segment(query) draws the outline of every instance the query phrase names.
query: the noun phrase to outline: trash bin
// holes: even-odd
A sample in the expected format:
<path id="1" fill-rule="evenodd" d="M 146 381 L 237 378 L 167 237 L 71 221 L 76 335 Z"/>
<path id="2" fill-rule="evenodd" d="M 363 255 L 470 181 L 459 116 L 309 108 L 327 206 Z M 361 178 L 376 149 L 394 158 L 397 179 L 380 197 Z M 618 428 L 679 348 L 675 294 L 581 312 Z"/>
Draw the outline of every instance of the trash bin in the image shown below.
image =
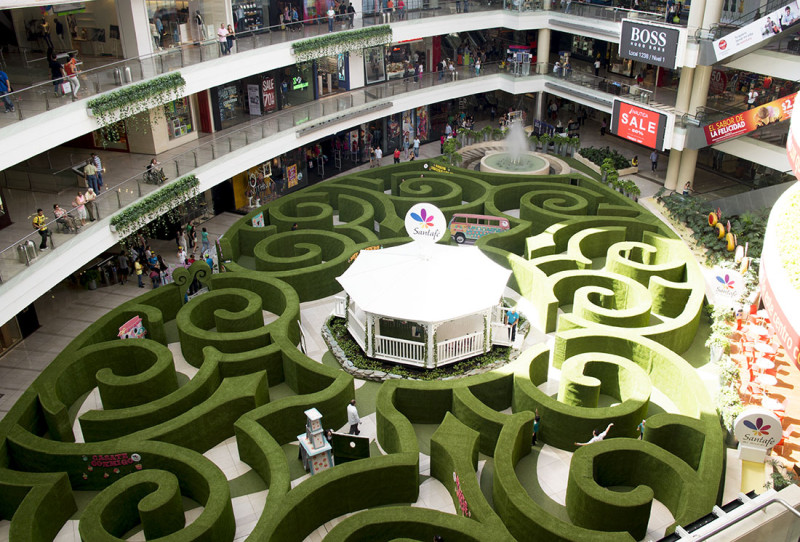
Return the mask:
<path id="1" fill-rule="evenodd" d="M 116 67 L 113 71 L 114 80 L 117 87 L 122 85 L 122 74 L 120 69 Z"/>
<path id="2" fill-rule="evenodd" d="M 26 256 L 26 250 L 25 245 L 26 244 L 22 243 L 17 246 L 18 258 L 19 262 L 23 264 L 27 264 L 28 260 Z"/>
<path id="3" fill-rule="evenodd" d="M 30 240 L 25 243 L 25 246 L 29 261 L 31 261 L 37 257 L 36 248 L 36 244 L 32 241 Z"/>

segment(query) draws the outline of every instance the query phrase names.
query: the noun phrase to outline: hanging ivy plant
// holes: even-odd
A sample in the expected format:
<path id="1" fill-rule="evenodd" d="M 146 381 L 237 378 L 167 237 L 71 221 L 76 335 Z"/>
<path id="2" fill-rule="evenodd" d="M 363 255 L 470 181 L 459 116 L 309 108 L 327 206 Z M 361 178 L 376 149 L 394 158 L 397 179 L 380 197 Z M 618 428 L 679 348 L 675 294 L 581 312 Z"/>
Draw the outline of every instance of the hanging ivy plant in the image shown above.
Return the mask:
<path id="1" fill-rule="evenodd" d="M 337 55 L 352 51 L 360 51 L 366 48 L 392 43 L 392 30 L 389 24 L 336 33 L 331 33 L 293 43 L 292 48 L 298 63 L 306 62 L 318 58 Z"/>
<path id="2" fill-rule="evenodd" d="M 181 95 L 186 83 L 180 72 L 174 72 L 139 83 L 128 85 L 122 88 L 102 95 L 87 102 L 87 106 L 93 116 L 97 118 L 105 141 L 117 141 L 121 136 L 118 122 L 127 118 L 126 126 L 128 130 L 146 133 L 150 124 L 149 116 L 143 115 L 137 117 L 137 115 L 155 108 L 157 117 L 164 114 L 161 106 L 176 99 Z"/>
<path id="3" fill-rule="evenodd" d="M 189 175 L 179 179 L 156 191 L 151 193 L 122 210 L 111 218 L 110 224 L 119 234 L 121 238 L 145 226 L 152 221 L 174 211 L 177 206 L 198 193 L 199 180 L 193 175 Z"/>

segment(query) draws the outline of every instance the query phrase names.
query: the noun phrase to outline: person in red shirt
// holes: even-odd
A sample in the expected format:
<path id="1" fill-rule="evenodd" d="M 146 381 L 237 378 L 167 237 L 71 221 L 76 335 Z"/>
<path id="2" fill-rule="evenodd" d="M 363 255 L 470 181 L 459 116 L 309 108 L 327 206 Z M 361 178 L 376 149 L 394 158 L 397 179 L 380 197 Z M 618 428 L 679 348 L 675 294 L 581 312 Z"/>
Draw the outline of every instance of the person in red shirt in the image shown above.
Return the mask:
<path id="1" fill-rule="evenodd" d="M 395 148 L 393 155 L 394 160 L 394 164 L 399 164 L 400 162 L 400 157 L 401 153 L 399 149 L 400 148 Z"/>

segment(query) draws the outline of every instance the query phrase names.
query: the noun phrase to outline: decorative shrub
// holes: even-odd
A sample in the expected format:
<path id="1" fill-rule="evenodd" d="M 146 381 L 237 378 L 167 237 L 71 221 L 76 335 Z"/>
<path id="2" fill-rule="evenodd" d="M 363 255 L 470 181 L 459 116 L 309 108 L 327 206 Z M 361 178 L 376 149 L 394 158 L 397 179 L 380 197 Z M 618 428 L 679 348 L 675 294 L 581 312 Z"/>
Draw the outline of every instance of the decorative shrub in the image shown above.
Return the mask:
<path id="1" fill-rule="evenodd" d="M 381 25 L 340 32 L 324 34 L 316 37 L 297 41 L 292 43 L 292 49 L 298 62 L 306 62 L 318 58 L 337 55 L 352 51 L 360 51 L 364 49 L 390 43 L 392 42 L 392 30 L 390 25 Z"/>
<path id="2" fill-rule="evenodd" d="M 604 148 L 586 147 L 579 150 L 580 155 L 599 166 L 603 165 L 605 160 L 610 159 L 613 167 L 618 170 L 628 168 L 630 167 L 630 160 L 615 150 L 609 148 L 609 147 Z"/>
<path id="3" fill-rule="evenodd" d="M 145 196 L 140 200 L 126 207 L 111 218 L 110 225 L 116 229 L 120 237 L 124 237 L 155 220 L 163 222 L 165 214 L 168 218 L 173 218 L 169 214 L 181 203 L 198 193 L 199 180 L 192 174 L 171 182 L 162 188 Z"/>

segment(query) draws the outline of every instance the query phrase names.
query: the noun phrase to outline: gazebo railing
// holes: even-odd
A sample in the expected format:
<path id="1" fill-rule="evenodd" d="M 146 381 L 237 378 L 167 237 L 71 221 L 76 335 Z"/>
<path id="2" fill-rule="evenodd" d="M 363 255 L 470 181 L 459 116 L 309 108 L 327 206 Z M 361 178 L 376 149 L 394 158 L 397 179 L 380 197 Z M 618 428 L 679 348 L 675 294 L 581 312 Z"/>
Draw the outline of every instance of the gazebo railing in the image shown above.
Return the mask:
<path id="1" fill-rule="evenodd" d="M 384 359 L 425 365 L 425 344 L 420 342 L 377 335 L 375 337 L 375 356 Z"/>
<path id="2" fill-rule="evenodd" d="M 335 303 L 333 311 L 333 315 L 340 318 L 344 318 L 346 314 L 347 307 L 346 306 L 346 297 L 342 296 L 334 296 Z"/>
<path id="3" fill-rule="evenodd" d="M 437 365 L 440 365 L 472 356 L 483 353 L 484 347 L 484 332 L 480 331 L 468 335 L 440 342 L 437 345 L 438 354 Z"/>
<path id="4" fill-rule="evenodd" d="M 349 309 L 348 330 L 352 336 L 360 346 L 362 350 L 366 351 L 366 345 L 365 338 L 366 336 L 365 323 L 360 322 L 353 311 Z"/>
<path id="5" fill-rule="evenodd" d="M 510 338 L 510 326 L 501 322 L 492 322 L 492 332 L 491 339 L 493 345 L 506 346 L 511 346 L 512 342 Z"/>

